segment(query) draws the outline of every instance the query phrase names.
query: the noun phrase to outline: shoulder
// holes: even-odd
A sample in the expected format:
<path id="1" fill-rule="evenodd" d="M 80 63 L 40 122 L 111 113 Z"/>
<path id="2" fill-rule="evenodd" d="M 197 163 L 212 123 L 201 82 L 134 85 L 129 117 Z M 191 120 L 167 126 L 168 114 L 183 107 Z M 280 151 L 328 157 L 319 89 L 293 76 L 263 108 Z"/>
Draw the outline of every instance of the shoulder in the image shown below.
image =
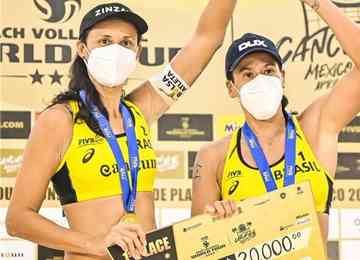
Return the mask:
<path id="1" fill-rule="evenodd" d="M 61 157 L 64 153 L 71 142 L 72 136 L 73 121 L 72 116 L 65 104 L 57 104 L 48 108 L 42 112 L 40 114 L 37 118 L 34 126 L 31 130 L 30 136 L 28 141 L 28 145 L 34 149 L 33 152 L 48 151 L 54 151 Z"/>
<path id="2" fill-rule="evenodd" d="M 229 145 L 231 141 L 233 135 L 229 135 L 225 137 L 208 144 L 204 145 L 199 151 L 197 155 L 196 164 L 201 166 L 202 173 L 201 174 L 211 179 L 216 181 L 220 185 L 221 183 L 222 175 L 225 163 L 227 153 Z"/>
<path id="3" fill-rule="evenodd" d="M 147 80 L 140 85 L 131 92 L 126 98 L 138 107 L 138 108 L 142 113 L 147 121 L 149 125 L 155 121 L 163 114 L 167 111 L 170 106 L 159 93 L 150 82 L 151 81 Z"/>
<path id="4" fill-rule="evenodd" d="M 201 157 L 213 160 L 212 162 L 218 162 L 224 159 L 228 150 L 233 134 L 229 135 L 217 140 L 203 146 L 201 148 L 199 151 L 198 156 Z"/>
<path id="5" fill-rule="evenodd" d="M 324 105 L 327 101 L 328 97 L 328 95 L 323 95 L 318 98 L 312 103 L 307 107 L 306 107 L 304 111 L 299 115 L 298 120 L 302 126 L 303 127 L 308 127 L 308 126 L 312 127 L 316 126 L 314 124 L 319 122 L 319 121 L 321 117 L 321 112 Z"/>
<path id="6" fill-rule="evenodd" d="M 325 95 L 318 98 L 303 111 L 297 118 L 298 121 L 304 133 L 308 138 L 312 139 L 316 139 L 317 137 L 318 131 L 320 131 L 321 121 L 321 115 L 324 104 L 327 100 L 328 97 L 329 96 Z"/>
<path id="7" fill-rule="evenodd" d="M 68 131 L 73 128 L 72 127 L 73 123 L 73 118 L 72 111 L 70 105 L 66 104 L 56 104 L 46 109 L 42 112 L 41 112 L 36 121 L 35 126 L 38 128 L 44 128 L 48 130 L 51 130 L 53 134 L 60 132 L 64 132 Z"/>
<path id="8" fill-rule="evenodd" d="M 128 95 L 126 98 L 125 96 L 124 102 L 126 106 L 127 107 L 132 111 L 141 116 L 144 117 L 141 107 L 141 105 L 137 104 L 137 103 L 131 100 L 131 97 L 130 99 Z"/>

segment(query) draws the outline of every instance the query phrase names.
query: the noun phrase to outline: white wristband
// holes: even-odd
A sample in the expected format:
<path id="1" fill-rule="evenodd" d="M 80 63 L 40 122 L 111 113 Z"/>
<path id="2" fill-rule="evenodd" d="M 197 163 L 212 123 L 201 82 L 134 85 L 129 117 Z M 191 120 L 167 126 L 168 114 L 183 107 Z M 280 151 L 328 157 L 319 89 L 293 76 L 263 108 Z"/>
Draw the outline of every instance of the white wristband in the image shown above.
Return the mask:
<path id="1" fill-rule="evenodd" d="M 169 63 L 162 72 L 156 75 L 149 79 L 149 80 L 153 87 L 154 87 L 161 92 L 160 93 L 164 94 L 168 97 L 172 99 L 172 101 L 177 101 L 185 92 L 189 87 L 187 83 L 173 70 L 170 64 Z"/>

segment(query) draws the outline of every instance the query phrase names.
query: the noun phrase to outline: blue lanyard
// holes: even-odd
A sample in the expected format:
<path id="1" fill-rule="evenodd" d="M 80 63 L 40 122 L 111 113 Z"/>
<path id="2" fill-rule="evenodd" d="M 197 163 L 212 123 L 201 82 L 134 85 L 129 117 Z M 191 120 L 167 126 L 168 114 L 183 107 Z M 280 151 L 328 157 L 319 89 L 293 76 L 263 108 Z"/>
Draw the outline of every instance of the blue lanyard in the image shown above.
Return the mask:
<path id="1" fill-rule="evenodd" d="M 271 171 L 269 164 L 261 147 L 256 136 L 247 123 L 243 125 L 243 131 L 245 138 L 254 160 L 262 176 L 262 178 L 268 192 L 276 190 L 277 186 Z M 286 133 L 285 148 L 285 166 L 284 187 L 291 185 L 295 183 L 296 153 L 296 132 L 294 123 L 290 115 L 285 112 L 285 117 L 287 121 Z"/>
<path id="2" fill-rule="evenodd" d="M 92 102 L 87 100 L 85 90 L 80 90 L 80 96 L 84 104 L 87 106 L 99 125 L 99 126 L 113 153 L 118 166 L 120 183 L 122 190 L 122 194 L 123 204 L 127 212 L 134 212 L 135 208 L 135 203 L 137 188 L 137 179 L 139 168 L 139 156 L 136 135 L 132 118 L 130 112 L 121 100 L 119 108 L 123 119 L 123 127 L 124 127 L 127 139 L 127 144 L 129 156 L 129 164 L 132 184 L 130 190 L 130 183 L 127 171 L 127 167 L 120 148 L 116 138 L 107 119 Z"/>

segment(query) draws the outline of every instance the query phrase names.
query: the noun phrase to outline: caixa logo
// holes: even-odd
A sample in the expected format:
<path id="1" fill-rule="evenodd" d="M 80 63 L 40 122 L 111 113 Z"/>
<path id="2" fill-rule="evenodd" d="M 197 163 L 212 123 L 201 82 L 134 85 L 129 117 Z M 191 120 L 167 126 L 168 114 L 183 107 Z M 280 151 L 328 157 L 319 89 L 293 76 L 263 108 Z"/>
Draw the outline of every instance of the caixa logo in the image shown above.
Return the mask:
<path id="1" fill-rule="evenodd" d="M 50 23 L 65 22 L 72 18 L 75 14 L 77 12 L 81 9 L 81 0 L 33 0 L 36 7 L 42 14 L 43 16 L 42 20 L 46 21 Z"/>

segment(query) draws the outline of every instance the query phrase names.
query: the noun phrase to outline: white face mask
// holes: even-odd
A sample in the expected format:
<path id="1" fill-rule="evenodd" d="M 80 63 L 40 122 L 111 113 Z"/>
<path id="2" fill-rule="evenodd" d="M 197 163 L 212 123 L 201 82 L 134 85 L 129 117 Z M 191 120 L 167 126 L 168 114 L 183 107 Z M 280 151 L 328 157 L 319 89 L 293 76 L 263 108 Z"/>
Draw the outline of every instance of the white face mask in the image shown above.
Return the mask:
<path id="1" fill-rule="evenodd" d="M 101 84 L 108 87 L 113 87 L 118 86 L 124 83 L 131 73 L 135 70 L 136 66 L 136 53 L 133 51 L 118 44 L 114 44 L 103 47 L 97 48 L 92 49 L 87 60 L 84 59 L 86 65 L 89 73 Z"/>
<path id="2" fill-rule="evenodd" d="M 260 74 L 255 78 L 241 87 L 239 94 L 241 103 L 246 110 L 255 118 L 258 120 L 267 120 L 273 117 L 276 113 L 281 103 L 283 95 L 283 91 L 282 84 L 281 80 L 277 77 L 264 75 Z"/>

